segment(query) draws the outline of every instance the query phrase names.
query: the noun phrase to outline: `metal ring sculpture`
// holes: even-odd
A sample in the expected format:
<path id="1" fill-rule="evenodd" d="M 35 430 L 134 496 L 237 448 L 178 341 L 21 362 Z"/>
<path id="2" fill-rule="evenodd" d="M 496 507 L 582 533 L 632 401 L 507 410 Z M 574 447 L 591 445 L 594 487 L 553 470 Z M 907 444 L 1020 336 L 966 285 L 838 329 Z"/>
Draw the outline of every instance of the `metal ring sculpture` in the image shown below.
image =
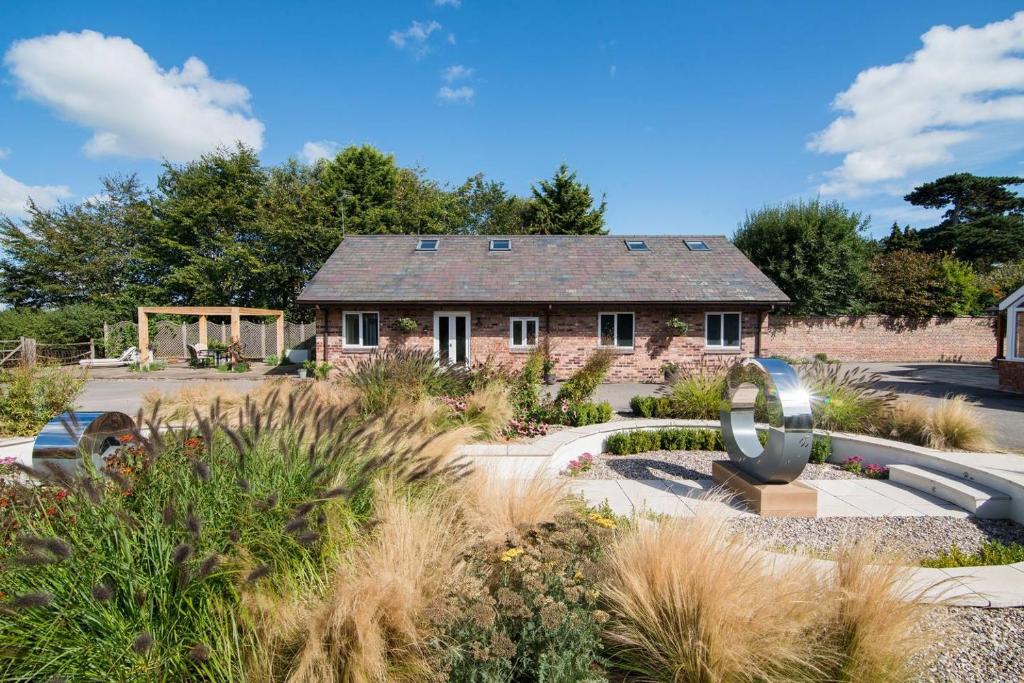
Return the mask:
<path id="1" fill-rule="evenodd" d="M 720 414 L 723 436 L 730 460 L 740 469 L 763 483 L 790 483 L 799 476 L 809 459 L 813 435 L 813 427 L 809 393 L 792 367 L 778 359 L 752 358 L 734 366 L 728 373 Z M 768 440 L 762 447 L 755 425 L 755 406 L 765 409 L 765 415 L 757 414 L 768 423 Z M 758 397 L 763 393 L 764 402 L 759 404 Z"/>

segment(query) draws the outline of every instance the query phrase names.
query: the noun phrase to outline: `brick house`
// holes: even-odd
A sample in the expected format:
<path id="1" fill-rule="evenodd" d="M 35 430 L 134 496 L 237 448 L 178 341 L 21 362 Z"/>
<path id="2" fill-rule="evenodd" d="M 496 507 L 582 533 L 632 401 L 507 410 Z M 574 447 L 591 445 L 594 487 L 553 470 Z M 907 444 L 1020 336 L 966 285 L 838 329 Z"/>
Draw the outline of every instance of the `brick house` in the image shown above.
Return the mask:
<path id="1" fill-rule="evenodd" d="M 488 359 L 515 368 L 546 338 L 557 378 L 569 376 L 598 348 L 607 348 L 616 355 L 609 377 L 613 381 L 652 381 L 661 377 L 664 362 L 692 365 L 705 361 L 756 355 L 759 351 L 761 322 L 765 312 L 789 302 L 785 294 L 723 236 L 456 236 L 375 235 L 347 237 L 300 294 L 299 303 L 316 308 L 316 356 L 344 367 L 377 349 L 395 344 L 432 350 L 439 362 L 476 364 Z"/>
<path id="2" fill-rule="evenodd" d="M 1024 393 L 1024 287 L 1021 287 L 998 304 L 997 333 L 997 353 L 994 361 L 997 371 L 1000 388 Z"/>

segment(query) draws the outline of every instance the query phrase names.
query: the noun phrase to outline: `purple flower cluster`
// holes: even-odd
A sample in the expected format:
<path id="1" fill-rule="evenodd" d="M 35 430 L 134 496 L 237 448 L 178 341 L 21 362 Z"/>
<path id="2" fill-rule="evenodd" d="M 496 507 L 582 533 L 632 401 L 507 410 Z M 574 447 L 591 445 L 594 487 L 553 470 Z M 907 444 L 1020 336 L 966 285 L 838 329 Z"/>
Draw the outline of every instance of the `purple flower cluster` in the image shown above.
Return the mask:
<path id="1" fill-rule="evenodd" d="M 577 458 L 568 463 L 568 472 L 572 477 L 582 472 L 586 472 L 592 469 L 593 463 L 593 456 L 589 453 L 584 453 Z"/>
<path id="2" fill-rule="evenodd" d="M 889 468 L 882 465 L 872 463 L 866 464 L 861 456 L 852 456 L 843 461 L 841 469 L 875 479 L 887 479 L 889 475 Z"/>

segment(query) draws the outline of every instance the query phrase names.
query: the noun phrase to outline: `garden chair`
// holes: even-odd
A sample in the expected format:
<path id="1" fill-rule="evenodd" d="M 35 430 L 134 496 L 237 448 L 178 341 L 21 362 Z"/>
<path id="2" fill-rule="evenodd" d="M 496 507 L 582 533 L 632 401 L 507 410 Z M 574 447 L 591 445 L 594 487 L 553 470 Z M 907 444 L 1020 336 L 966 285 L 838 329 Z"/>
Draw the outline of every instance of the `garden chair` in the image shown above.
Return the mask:
<path id="1" fill-rule="evenodd" d="M 196 367 L 204 367 L 209 364 L 211 357 L 208 352 L 206 345 L 202 344 L 188 344 L 186 348 L 189 356 L 189 364 Z"/>

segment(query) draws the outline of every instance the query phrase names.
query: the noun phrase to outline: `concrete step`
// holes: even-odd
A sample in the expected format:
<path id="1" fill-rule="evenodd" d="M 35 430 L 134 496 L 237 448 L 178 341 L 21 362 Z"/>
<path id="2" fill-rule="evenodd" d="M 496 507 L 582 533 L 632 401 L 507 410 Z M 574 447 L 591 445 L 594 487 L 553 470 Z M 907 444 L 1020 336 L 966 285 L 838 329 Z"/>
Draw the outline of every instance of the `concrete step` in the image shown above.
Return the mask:
<path id="1" fill-rule="evenodd" d="M 895 464 L 889 467 L 889 477 L 890 481 L 920 490 L 952 503 L 982 518 L 997 519 L 1009 518 L 1011 510 L 1011 500 L 1009 495 L 968 480 L 930 469 L 916 466 Z"/>

